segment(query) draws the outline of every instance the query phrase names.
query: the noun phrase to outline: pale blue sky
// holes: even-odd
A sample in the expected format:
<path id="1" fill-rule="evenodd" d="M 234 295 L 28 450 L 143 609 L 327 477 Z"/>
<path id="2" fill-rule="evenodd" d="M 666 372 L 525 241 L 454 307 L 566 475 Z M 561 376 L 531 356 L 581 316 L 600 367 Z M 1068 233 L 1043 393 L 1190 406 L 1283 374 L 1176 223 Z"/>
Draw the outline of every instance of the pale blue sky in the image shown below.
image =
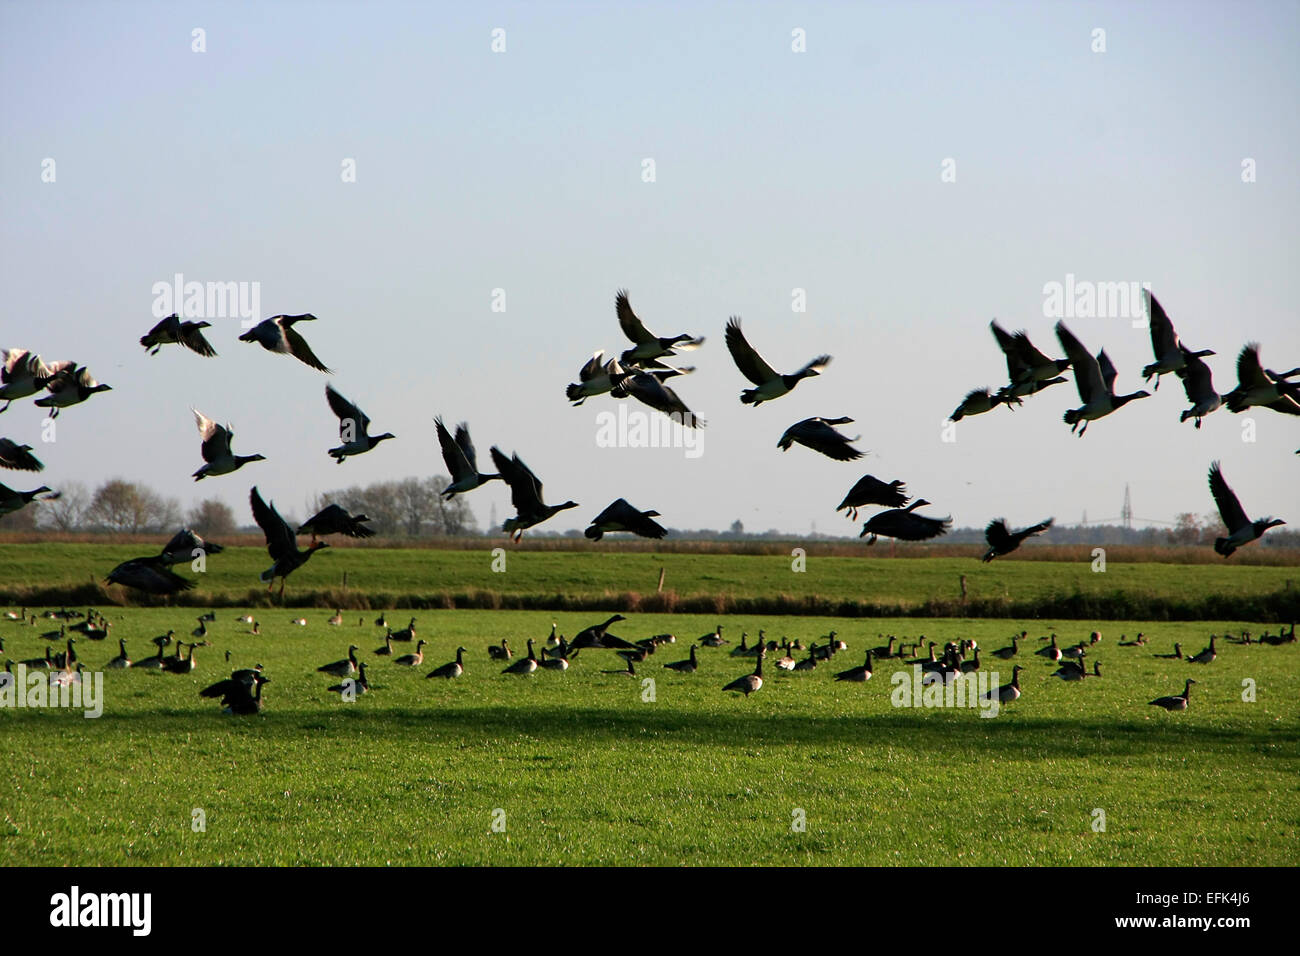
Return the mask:
<path id="1" fill-rule="evenodd" d="M 1190 4 L 612 4 L 6 3 L 0 5 L 0 275 L 7 297 L 0 344 L 82 362 L 115 389 L 61 415 L 56 443 L 40 444 L 40 414 L 26 399 L 0 417 L 0 434 L 38 446 L 48 484 L 123 475 L 183 499 L 219 494 L 247 521 L 250 484 L 295 514 L 316 490 L 443 470 L 431 418 L 468 419 L 483 461 L 495 442 L 537 471 L 551 500 L 581 502 L 547 527 L 581 526 L 617 496 L 661 512 L 667 525 L 851 532 L 832 508 L 861 473 L 901 479 L 961 525 L 1116 516 L 1128 481 L 1139 517 L 1211 510 L 1205 471 L 1217 457 L 1249 512 L 1300 519 L 1300 418 L 1257 412 L 1258 441 L 1241 442 L 1242 417 L 1219 410 L 1197 431 L 1177 419 L 1186 402 L 1176 379 L 1074 439 L 1060 414 L 1079 403 L 1072 383 L 959 425 L 955 444 L 941 442 L 941 423 L 971 387 L 1000 385 L 1006 369 L 986 325 L 994 317 L 1060 355 L 1043 309 L 1043 284 L 1066 279 L 1149 282 L 1190 346 L 1215 349 L 1215 385 L 1227 392 L 1241 344 L 1259 339 L 1267 367 L 1300 366 L 1299 180 L 1300 4 Z M 707 335 L 678 391 L 708 423 L 698 459 L 670 449 L 597 449 L 597 412 L 617 407 L 607 396 L 569 409 L 563 389 L 594 349 L 625 349 L 612 306 L 620 286 L 653 331 Z M 181 272 L 188 280 L 260 282 L 262 315 L 313 311 L 320 321 L 302 328 L 334 377 L 236 341 L 237 319 L 213 319 L 214 360 L 169 347 L 151 359 L 136 341 L 152 326 L 153 285 Z M 770 363 L 786 371 L 825 351 L 836 361 L 790 396 L 753 410 L 737 402 L 744 381 L 726 353 L 721 331 L 732 313 Z M 774 445 L 788 424 L 817 415 L 853 415 L 868 458 L 848 465 Z M 327 379 L 399 439 L 338 467 L 324 454 L 338 436 L 322 392 Z M 1094 351 L 1104 346 L 1119 367 L 1119 391 L 1137 390 L 1150 343 L 1127 319 L 1072 319 L 1071 329 Z M 234 427 L 237 451 L 271 459 L 195 486 L 189 476 L 201 462 L 189 404 Z M 470 495 L 480 524 L 511 511 L 501 484 Z M 791 312 L 791 289 L 807 289 L 807 313 Z M 1258 182 L 1241 183 L 1242 158 L 1255 158 Z M 807 53 L 791 52 L 792 29 L 806 29 Z M 192 28 L 205 29 L 207 52 L 191 53 Z M 956 159 L 956 183 L 940 182 L 941 162 Z M 494 27 L 506 29 L 506 53 L 490 51 Z M 343 159 L 356 159 L 357 182 L 341 182 Z M 506 289 L 506 312 L 490 311 L 494 288 Z M 1090 51 L 1096 27 L 1106 30 L 1106 53 Z M 56 182 L 40 179 L 45 157 L 56 160 Z M 640 179 L 645 157 L 656 160 L 656 182 Z"/>

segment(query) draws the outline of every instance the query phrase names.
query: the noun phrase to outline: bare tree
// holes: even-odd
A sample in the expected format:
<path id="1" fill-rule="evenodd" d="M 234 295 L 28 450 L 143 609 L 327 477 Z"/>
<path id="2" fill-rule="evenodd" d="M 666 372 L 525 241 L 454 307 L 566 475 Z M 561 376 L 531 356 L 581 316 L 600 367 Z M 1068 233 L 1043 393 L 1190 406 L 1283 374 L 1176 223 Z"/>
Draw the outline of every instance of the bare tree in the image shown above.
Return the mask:
<path id="1" fill-rule="evenodd" d="M 90 490 L 80 481 L 70 481 L 60 487 L 61 496 L 57 499 L 46 502 L 38 517 L 38 525 L 63 532 L 69 532 L 79 530 L 85 525 L 87 512 L 91 504 Z"/>
<path id="2" fill-rule="evenodd" d="M 215 498 L 210 498 L 197 503 L 191 510 L 188 517 L 188 525 L 202 536 L 217 535 L 228 535 L 236 530 L 236 522 L 234 512 L 225 502 Z"/>
<path id="3" fill-rule="evenodd" d="M 96 490 L 86 514 L 87 521 L 106 530 L 128 533 L 165 530 L 180 521 L 180 504 L 175 498 L 165 498 L 146 486 L 120 479 L 113 479 L 106 482 Z"/>

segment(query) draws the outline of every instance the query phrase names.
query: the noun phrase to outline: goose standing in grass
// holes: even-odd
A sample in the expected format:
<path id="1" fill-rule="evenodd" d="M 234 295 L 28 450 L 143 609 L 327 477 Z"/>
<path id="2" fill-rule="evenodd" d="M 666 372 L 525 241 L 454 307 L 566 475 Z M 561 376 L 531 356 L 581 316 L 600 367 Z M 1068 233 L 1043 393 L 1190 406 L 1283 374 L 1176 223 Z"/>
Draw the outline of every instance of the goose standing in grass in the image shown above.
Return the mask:
<path id="1" fill-rule="evenodd" d="M 1149 702 L 1149 706 L 1157 706 L 1169 711 L 1184 711 L 1188 709 L 1190 689 L 1192 685 L 1198 683 L 1193 679 L 1187 679 L 1184 690 L 1181 695 L 1176 695 L 1160 697 Z"/>
<path id="2" fill-rule="evenodd" d="M 1104 349 L 1094 358 L 1061 321 L 1056 324 L 1056 334 L 1074 367 L 1075 384 L 1082 403 L 1079 408 L 1066 411 L 1062 419 L 1072 426 L 1071 432 L 1078 430 L 1080 438 L 1086 431 L 1089 423 L 1109 415 L 1134 399 L 1149 397 L 1149 393 L 1144 390 L 1117 396 L 1113 390 L 1117 372 Z"/>
<path id="3" fill-rule="evenodd" d="M 817 376 L 832 360 L 830 355 L 821 355 L 813 359 L 796 372 L 784 375 L 776 372 L 749 344 L 742 331 L 739 317 L 732 317 L 728 322 L 725 335 L 727 347 L 738 369 L 756 388 L 742 390 L 740 399 L 743 404 L 757 406 L 765 402 L 784 396 L 794 389 L 801 380 L 808 377 Z"/>
<path id="4" fill-rule="evenodd" d="M 132 662 L 127 652 L 124 638 L 119 640 L 119 654 L 115 657 L 109 660 L 105 666 L 108 669 L 124 669 L 132 667 Z"/>
<path id="5" fill-rule="evenodd" d="M 1209 645 L 1199 653 L 1193 656 L 1188 658 L 1188 662 L 1200 664 L 1210 664 L 1216 659 L 1217 653 L 1215 643 L 1216 639 L 1216 635 L 1211 635 Z"/>
<path id="6" fill-rule="evenodd" d="M 1155 377 L 1154 390 L 1158 391 L 1161 375 L 1172 372 L 1182 376 L 1189 360 L 1215 355 L 1210 349 L 1193 352 L 1182 345 L 1166 312 L 1152 293 L 1144 288 L 1143 294 L 1149 316 L 1149 332 L 1155 361 L 1144 368 L 1142 374 L 1145 381 Z"/>
<path id="7" fill-rule="evenodd" d="M 151 356 L 158 354 L 164 344 L 178 344 L 204 357 L 213 357 L 217 354 L 200 330 L 211 327 L 209 322 L 182 321 L 178 314 L 173 313 L 160 321 L 144 336 L 140 339 L 140 344 L 147 349 Z"/>
<path id="8" fill-rule="evenodd" d="M 356 645 L 349 645 L 348 654 L 346 658 L 318 667 L 318 672 L 337 677 L 346 677 L 358 673 L 358 663 L 355 652 L 359 649 Z"/>
<path id="9" fill-rule="evenodd" d="M 674 422 L 688 428 L 703 428 L 707 423 L 690 409 L 674 390 L 664 384 L 660 375 L 642 370 L 635 370 L 615 376 L 615 383 L 610 393 L 617 398 L 630 397 L 666 415 Z"/>
<path id="10" fill-rule="evenodd" d="M 849 438 L 837 430 L 832 426 L 853 423 L 854 419 L 846 416 L 833 419 L 818 417 L 809 418 L 794 424 L 785 431 L 776 445 L 784 451 L 788 451 L 796 442 L 837 461 L 851 461 L 862 457 L 862 452 L 852 447 L 851 443 L 862 437 Z"/>
<path id="11" fill-rule="evenodd" d="M 46 486 L 41 486 L 31 491 L 25 492 L 16 491 L 0 483 L 0 516 L 16 512 L 34 501 L 43 500 L 57 500 L 62 494 L 53 492 Z"/>
<path id="12" fill-rule="evenodd" d="M 232 473 L 250 462 L 266 460 L 260 453 L 248 456 L 233 455 L 231 448 L 233 433 L 228 426 L 222 426 L 191 407 L 201 439 L 201 454 L 205 464 L 193 473 L 194 480 L 199 481 L 207 477 L 219 476 Z"/>
<path id="13" fill-rule="evenodd" d="M 280 597 L 282 598 L 288 575 L 307 562 L 317 550 L 329 547 L 325 542 L 313 541 L 306 550 L 299 550 L 293 530 L 276 510 L 273 503 L 269 505 L 264 502 L 257 489 L 253 487 L 250 492 L 250 502 L 253 516 L 264 534 L 268 552 L 275 563 L 260 575 L 260 580 L 268 585 L 269 592 L 277 576 L 281 579 Z"/>
<path id="14" fill-rule="evenodd" d="M 0 438 L 0 468 L 24 471 L 39 472 L 44 469 L 43 463 L 32 454 L 32 446 L 17 443 L 8 438 Z"/>
<path id="15" fill-rule="evenodd" d="M 61 409 L 85 402 L 94 394 L 113 389 L 109 385 L 98 383 L 84 366 L 60 370 L 46 382 L 47 396 L 36 400 L 34 404 L 39 407 L 52 409 L 51 418 L 57 418 Z"/>
<path id="16" fill-rule="evenodd" d="M 1182 347 L 1184 355 L 1184 367 L 1177 372 L 1182 384 L 1188 401 L 1192 403 L 1191 407 L 1180 414 L 1180 423 L 1191 418 L 1195 420 L 1195 428 L 1200 430 L 1202 418 L 1212 413 L 1223 405 L 1222 398 L 1214 388 L 1211 370 L 1199 356 Z"/>
<path id="17" fill-rule="evenodd" d="M 765 648 L 761 648 L 757 657 L 754 671 L 728 683 L 722 689 L 726 691 L 743 693 L 746 698 L 752 693 L 762 688 L 763 684 L 762 671 L 763 660 L 766 652 Z"/>
<path id="18" fill-rule="evenodd" d="M 872 678 L 872 652 L 868 649 L 864 664 L 835 674 L 835 681 L 864 682 Z"/>
<path id="19" fill-rule="evenodd" d="M 218 554 L 224 551 L 224 546 L 207 541 L 190 529 L 183 529 L 175 534 L 162 549 L 159 558 L 162 563 L 169 566 L 186 562 L 191 562 L 201 557 Z"/>
<path id="20" fill-rule="evenodd" d="M 873 545 L 879 536 L 911 541 L 928 540 L 947 533 L 952 525 L 951 515 L 942 519 L 914 514 L 915 509 L 931 504 L 926 499 L 918 499 L 905 509 L 896 509 L 878 513 L 865 523 L 859 537 L 870 535 L 867 545 Z"/>
<path id="21" fill-rule="evenodd" d="M 368 681 L 365 662 L 360 662 L 358 666 L 358 676 L 354 678 L 349 677 L 344 679 L 342 683 L 330 686 L 327 691 L 346 695 L 351 694 L 355 697 L 366 693 L 371 689 Z"/>
<path id="22" fill-rule="evenodd" d="M 658 337 L 649 332 L 633 310 L 626 290 L 619 290 L 616 295 L 616 313 L 620 327 L 624 334 L 633 344 L 633 348 L 624 351 L 620 357 L 623 364 L 628 366 L 658 364 L 659 359 L 673 355 L 680 351 L 690 351 L 702 345 L 706 339 L 683 333 L 669 337 Z"/>
<path id="23" fill-rule="evenodd" d="M 1011 682 L 986 693 L 982 699 L 989 700 L 996 699 L 1003 703 L 1015 701 L 1021 696 L 1021 689 L 1019 683 L 1019 674 L 1023 668 L 1018 664 L 1013 667 L 1013 674 Z"/>
<path id="24" fill-rule="evenodd" d="M 529 638 L 527 642 L 528 652 L 526 656 L 508 665 L 501 673 L 515 675 L 530 675 L 538 669 L 538 662 L 533 650 L 533 639 Z"/>
<path id="25" fill-rule="evenodd" d="M 1009 379 L 1009 384 L 1006 391 L 1015 398 L 1035 392 L 1048 385 L 1065 381 L 1060 374 L 1070 368 L 1071 358 L 1052 360 L 1034 346 L 1023 330 L 1013 334 L 1007 332 L 993 319 L 989 326 L 1006 359 Z"/>
<path id="26" fill-rule="evenodd" d="M 1209 485 L 1223 523 L 1230 533 L 1225 537 L 1216 537 L 1214 544 L 1214 550 L 1225 558 L 1232 555 L 1237 549 L 1258 539 L 1271 527 L 1287 524 L 1283 519 L 1268 518 L 1252 521 L 1246 514 L 1237 497 L 1223 477 L 1218 461 L 1212 463 L 1209 472 Z"/>
<path id="27" fill-rule="evenodd" d="M 502 479 L 502 474 L 480 474 L 477 469 L 477 454 L 466 423 L 457 426 L 454 439 L 440 417 L 434 419 L 443 459 L 447 466 L 451 481 L 441 493 L 444 500 L 449 500 L 456 495 L 471 491 L 492 480 Z"/>
<path id="28" fill-rule="evenodd" d="M 431 678 L 453 679 L 461 677 L 464 673 L 463 655 L 467 650 L 463 647 L 457 647 L 456 659 L 435 669 L 426 675 L 426 679 Z"/>
<path id="29" fill-rule="evenodd" d="M 592 524 L 584 532 L 584 536 L 598 542 L 606 533 L 627 532 L 646 538 L 660 539 L 666 536 L 667 530 L 652 519 L 661 515 L 655 510 L 641 511 L 632 506 L 625 498 L 618 498 L 592 520 Z"/>
<path id="30" fill-rule="evenodd" d="M 858 509 L 868 505 L 878 505 L 883 507 L 896 508 L 904 506 L 910 499 L 904 481 L 895 480 L 887 484 L 869 474 L 862 477 L 848 492 L 835 511 L 846 510 L 849 519 L 856 521 L 858 517 Z"/>
<path id="31" fill-rule="evenodd" d="M 266 350 L 281 354 L 291 355 L 308 366 L 328 374 L 333 374 L 315 355 L 306 341 L 292 326 L 299 321 L 315 321 L 317 317 L 311 314 L 289 315 L 282 314 L 268 318 L 238 337 L 240 341 L 259 344 Z"/>
<path id="32" fill-rule="evenodd" d="M 60 361 L 45 364 L 40 356 L 23 349 L 11 349 L 3 351 L 3 364 L 0 368 L 0 398 L 5 404 L 0 413 L 7 410 L 12 401 L 37 394 L 45 389 L 47 382 L 60 372 L 74 368 L 74 362 Z"/>
<path id="33" fill-rule="evenodd" d="M 619 649 L 636 650 L 636 645 L 608 633 L 608 628 L 613 624 L 627 619 L 622 614 L 615 614 L 602 623 L 590 626 L 579 632 L 569 646 L 575 649 Z"/>
<path id="34" fill-rule="evenodd" d="M 696 649 L 696 645 L 691 645 L 689 649 L 689 656 L 686 660 L 681 660 L 665 664 L 664 668 L 673 670 L 679 673 L 693 673 L 697 670 L 698 664 Z"/>
<path id="35" fill-rule="evenodd" d="M 395 437 L 391 432 L 372 436 L 369 432 L 370 419 L 353 403 L 327 384 L 325 390 L 326 397 L 330 408 L 339 420 L 340 445 L 327 451 L 340 465 L 349 457 L 353 457 L 366 453 L 374 448 L 381 442 Z"/>
<path id="36" fill-rule="evenodd" d="M 1012 533 L 1002 517 L 991 522 L 986 528 L 985 536 L 990 549 L 983 555 L 982 561 L 986 563 L 991 562 L 995 557 L 1004 556 L 1016 550 L 1027 538 L 1041 534 L 1051 528 L 1055 518 L 1049 518 L 1040 523 Z"/>
<path id="37" fill-rule="evenodd" d="M 314 543 L 317 538 L 332 534 L 340 534 L 357 539 L 373 537 L 376 533 L 362 523 L 371 519 L 364 514 L 353 516 L 337 504 L 329 504 L 297 529 L 297 535 L 310 534 Z"/>
<path id="38" fill-rule="evenodd" d="M 549 519 L 561 511 L 578 507 L 578 503 L 570 500 L 558 505 L 546 505 L 543 500 L 543 485 L 537 477 L 517 455 L 508 458 L 494 445 L 489 452 L 503 480 L 510 486 L 512 503 L 516 510 L 516 516 L 505 520 L 502 530 L 513 537 L 517 543 L 521 538 L 523 531 Z"/>
<path id="39" fill-rule="evenodd" d="M 488 645 L 489 660 L 510 660 L 513 656 L 508 644 L 507 639 L 503 638 L 498 645 Z"/>
<path id="40" fill-rule="evenodd" d="M 422 665 L 424 656 L 422 648 L 428 643 L 422 638 L 417 641 L 415 652 L 398 657 L 394 659 L 393 663 L 403 666 L 414 667 Z"/>
<path id="41" fill-rule="evenodd" d="M 154 555 L 134 558 L 120 564 L 108 573 L 105 581 L 109 584 L 117 584 L 150 594 L 166 596 L 194 588 L 195 583 L 182 577 L 171 570 L 162 556 Z"/>
<path id="42" fill-rule="evenodd" d="M 1238 384 L 1229 392 L 1222 396 L 1224 404 L 1234 413 L 1239 413 L 1250 407 L 1265 407 L 1287 414 L 1300 414 L 1300 385 L 1287 381 L 1300 373 L 1300 366 L 1285 373 L 1279 373 L 1262 368 L 1258 343 L 1249 343 L 1240 352 L 1237 362 L 1237 372 Z"/>
<path id="43" fill-rule="evenodd" d="M 1005 404 L 1009 408 L 1013 408 L 1013 404 L 1020 404 L 1020 400 L 1004 390 L 992 393 L 986 388 L 971 390 L 949 417 L 950 421 L 957 422 L 966 417 L 987 413 L 1001 404 Z"/>

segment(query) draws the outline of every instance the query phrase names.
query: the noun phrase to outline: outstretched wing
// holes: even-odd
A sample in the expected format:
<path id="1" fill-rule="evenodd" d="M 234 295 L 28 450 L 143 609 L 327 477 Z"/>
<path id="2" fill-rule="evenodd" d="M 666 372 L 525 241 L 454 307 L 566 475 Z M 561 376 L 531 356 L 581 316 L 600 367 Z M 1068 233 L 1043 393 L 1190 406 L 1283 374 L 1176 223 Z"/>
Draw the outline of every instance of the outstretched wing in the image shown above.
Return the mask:
<path id="1" fill-rule="evenodd" d="M 198 323 L 190 322 L 181 323 L 179 338 L 182 344 L 196 353 L 206 357 L 213 357 L 217 354 L 212 346 L 205 338 Z"/>
<path id="2" fill-rule="evenodd" d="M 590 381 L 600 374 L 604 364 L 603 360 L 604 352 L 601 350 L 595 353 L 584 365 L 579 372 L 579 380 L 582 382 Z"/>
<path id="3" fill-rule="evenodd" d="M 508 459 L 497 447 L 493 446 L 490 450 L 491 457 L 497 470 L 510 487 L 512 502 L 518 514 L 523 515 L 536 513 L 542 505 L 542 486 L 530 469 L 515 455 Z"/>
<path id="4" fill-rule="evenodd" d="M 232 433 L 227 427 L 220 425 L 205 416 L 196 409 L 192 409 L 201 438 L 201 454 L 205 462 L 209 463 L 229 457 L 231 453 L 230 448 Z"/>
<path id="5" fill-rule="evenodd" d="M 325 389 L 328 402 L 333 412 L 340 420 L 340 436 L 343 441 L 355 441 L 367 434 L 370 422 L 368 418 L 359 408 L 336 391 L 328 384 Z M 351 428 L 347 427 L 351 422 Z"/>
<path id="6" fill-rule="evenodd" d="M 291 327 L 289 323 L 282 318 L 279 323 L 291 354 L 309 366 L 330 374 L 330 369 L 316 356 L 304 338 Z M 293 321 L 308 318 L 314 319 L 314 316 L 287 317 Z"/>
<path id="7" fill-rule="evenodd" d="M 435 424 L 443 458 L 450 472 L 454 483 L 472 475 L 477 469 L 468 461 L 462 446 L 454 440 L 440 418 L 435 418 Z"/>
<path id="8" fill-rule="evenodd" d="M 1014 384 L 1020 380 L 1021 376 L 1030 371 L 1029 367 L 1020 354 L 1020 348 L 1014 336 L 1007 332 L 995 320 L 991 320 L 990 328 L 999 346 L 1004 353 L 1007 364 L 1009 381 Z"/>
<path id="9" fill-rule="evenodd" d="M 1178 373 L 1188 400 L 1196 403 L 1215 394 L 1210 367 L 1198 356 L 1180 343 L 1179 347 L 1184 359 L 1184 368 Z"/>
<path id="10" fill-rule="evenodd" d="M 1240 385 L 1246 389 L 1265 388 L 1272 384 L 1272 380 L 1268 378 L 1260 362 L 1258 343 L 1248 343 L 1239 354 L 1237 362 L 1237 374 Z"/>
<path id="11" fill-rule="evenodd" d="M 1107 393 L 1114 393 L 1114 383 L 1117 377 L 1117 371 L 1104 349 L 1098 353 L 1097 359 L 1099 368 Z"/>
<path id="12" fill-rule="evenodd" d="M 1057 337 L 1070 360 L 1075 373 L 1075 383 L 1081 400 L 1088 405 L 1105 392 L 1106 388 L 1098 362 L 1062 322 L 1058 322 L 1055 328 Z"/>
<path id="13" fill-rule="evenodd" d="M 1000 518 L 992 521 L 986 528 L 985 537 L 988 544 L 993 548 L 1001 552 L 1013 546 L 1012 536 L 1004 519 Z"/>
<path id="14" fill-rule="evenodd" d="M 293 531 L 272 505 L 265 504 L 256 487 L 252 487 L 250 494 L 250 501 L 252 512 L 256 522 L 262 530 L 266 539 L 268 552 L 273 559 L 278 561 L 285 556 L 297 551 L 296 540 Z"/>
<path id="15" fill-rule="evenodd" d="M 467 423 L 462 422 L 457 428 L 455 436 L 455 442 L 461 449 L 472 473 L 477 475 L 477 459 L 476 450 L 469 433 Z"/>
<path id="16" fill-rule="evenodd" d="M 1147 290 L 1143 290 L 1144 297 L 1148 300 L 1150 318 L 1149 323 L 1150 336 L 1155 359 L 1159 361 L 1165 356 L 1178 349 L 1178 340 L 1171 321 L 1154 295 Z"/>
<path id="17" fill-rule="evenodd" d="M 631 308 L 627 290 L 620 290 L 616 296 L 616 310 L 620 327 L 629 340 L 636 344 L 640 344 L 655 341 L 656 337 L 649 332 Z"/>
<path id="18" fill-rule="evenodd" d="M 741 330 L 739 317 L 731 317 L 728 322 L 725 334 L 726 343 L 735 363 L 744 376 L 753 383 L 760 386 L 767 382 L 779 377 L 778 373 L 750 346 Z"/>
<path id="19" fill-rule="evenodd" d="M 1212 463 L 1209 473 L 1209 486 L 1222 519 L 1229 532 L 1233 532 L 1251 523 L 1234 492 L 1228 485 L 1222 474 L 1218 461 Z"/>

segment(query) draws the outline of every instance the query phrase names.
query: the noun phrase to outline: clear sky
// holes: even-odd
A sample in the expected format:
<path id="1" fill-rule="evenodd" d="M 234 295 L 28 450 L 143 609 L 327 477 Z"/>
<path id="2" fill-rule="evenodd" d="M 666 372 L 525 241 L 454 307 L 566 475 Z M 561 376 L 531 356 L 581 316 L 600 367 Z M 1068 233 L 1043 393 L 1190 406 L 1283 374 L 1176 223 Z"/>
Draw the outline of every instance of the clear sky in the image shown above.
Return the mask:
<path id="1" fill-rule="evenodd" d="M 492 443 L 517 452 L 544 480 L 548 500 L 581 502 L 547 527 L 580 526 L 620 495 L 675 526 L 851 532 L 833 507 L 861 474 L 901 479 L 961 525 L 1117 516 L 1127 482 L 1140 519 L 1212 510 L 1205 472 L 1216 457 L 1250 513 L 1300 519 L 1300 418 L 1256 412 L 1256 442 L 1242 441 L 1244 415 L 1216 411 L 1198 432 L 1177 420 L 1186 403 L 1177 379 L 1074 438 L 1060 416 L 1079 401 L 1072 382 L 960 425 L 945 443 L 942 423 L 970 388 L 1002 384 L 1006 368 L 987 327 L 992 317 L 1058 356 L 1043 286 L 1075 281 L 1149 283 L 1192 348 L 1209 348 L 1218 391 L 1231 389 L 1238 349 L 1258 339 L 1268 368 L 1300 366 L 1300 118 L 1300 6 L 1295 3 L 516 4 L 7 2 L 0 5 L 0 344 L 79 361 L 115 389 L 61 414 L 54 443 L 41 443 L 41 413 L 24 399 L 0 417 L 0 434 L 38 447 L 46 484 L 130 477 L 183 501 L 219 494 L 247 521 L 250 484 L 296 515 L 317 490 L 443 471 L 431 419 L 469 420 L 485 472 Z M 623 350 L 612 301 L 622 286 L 652 331 L 708 336 L 677 391 L 708 423 L 698 458 L 672 448 L 598 448 L 598 412 L 618 408 L 607 396 L 570 409 L 563 389 L 594 349 Z M 211 318 L 215 360 L 170 346 L 151 358 L 137 342 L 154 322 L 155 282 L 257 282 L 262 314 L 313 312 L 320 320 L 301 327 L 333 377 L 238 340 L 238 317 Z M 745 382 L 728 357 L 721 332 L 733 313 L 766 359 L 785 372 L 826 351 L 835 362 L 792 394 L 754 410 L 737 401 Z M 1128 317 L 1067 319 L 1092 351 L 1105 347 L 1119 369 L 1118 392 L 1139 389 L 1150 342 Z M 810 415 L 852 416 L 867 458 L 848 465 L 775 443 L 787 426 Z M 339 438 L 322 391 L 327 380 L 399 439 L 337 467 L 325 453 Z M 190 405 L 234 427 L 236 451 L 270 459 L 196 486 L 188 476 L 201 464 Z M 494 483 L 470 496 L 481 525 L 511 512 L 505 487 Z M 792 310 L 794 289 L 806 290 L 806 312 Z M 1243 182 L 1243 159 L 1254 159 L 1255 182 Z"/>

